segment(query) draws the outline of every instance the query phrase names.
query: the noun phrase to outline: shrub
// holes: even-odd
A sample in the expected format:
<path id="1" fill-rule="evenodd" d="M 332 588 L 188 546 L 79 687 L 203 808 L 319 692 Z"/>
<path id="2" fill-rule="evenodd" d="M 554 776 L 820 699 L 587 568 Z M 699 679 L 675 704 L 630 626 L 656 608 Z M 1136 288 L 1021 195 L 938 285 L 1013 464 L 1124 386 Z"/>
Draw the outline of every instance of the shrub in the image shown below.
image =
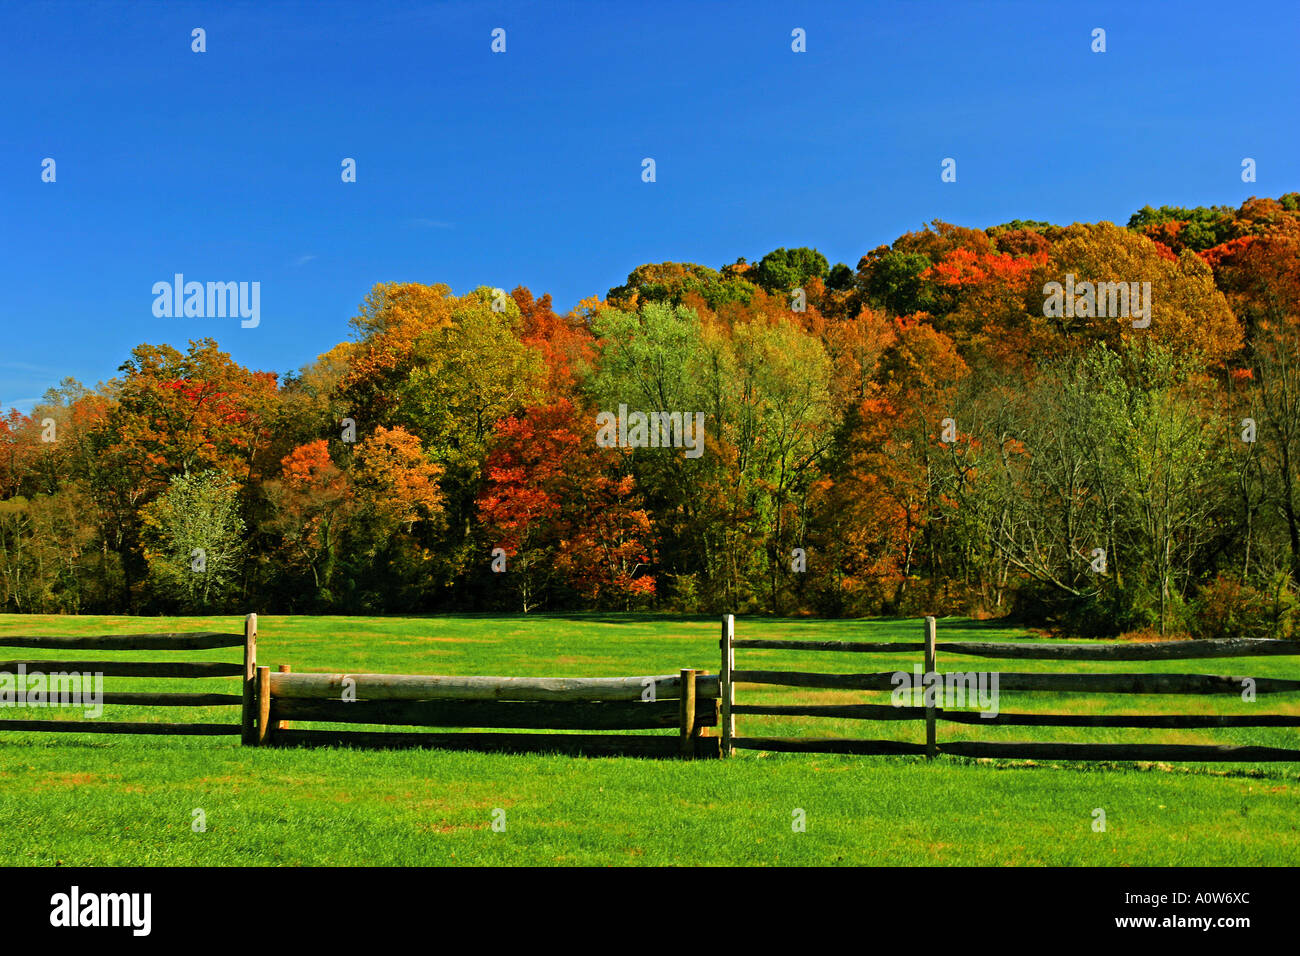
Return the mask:
<path id="1" fill-rule="evenodd" d="M 1197 637 L 1211 639 L 1240 638 L 1291 637 L 1298 602 L 1295 590 L 1286 573 L 1275 575 L 1265 589 L 1254 587 L 1237 576 L 1224 572 L 1202 587 L 1194 604 L 1193 632 Z"/>
<path id="2" fill-rule="evenodd" d="M 667 607 L 674 612 L 684 614 L 698 614 L 702 608 L 699 594 L 698 579 L 696 574 L 686 574 L 667 574 L 668 584 L 668 598 Z"/>

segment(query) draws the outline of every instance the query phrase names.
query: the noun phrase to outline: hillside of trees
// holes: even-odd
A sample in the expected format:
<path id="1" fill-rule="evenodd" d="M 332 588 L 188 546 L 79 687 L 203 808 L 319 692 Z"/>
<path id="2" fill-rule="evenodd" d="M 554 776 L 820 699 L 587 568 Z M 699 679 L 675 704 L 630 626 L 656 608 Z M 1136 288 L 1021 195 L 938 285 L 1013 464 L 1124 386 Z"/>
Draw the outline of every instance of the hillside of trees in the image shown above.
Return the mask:
<path id="1" fill-rule="evenodd" d="M 473 609 L 632 609 L 843 616 L 929 612 L 1015 617 L 1077 634 L 1289 635 L 1300 589 L 1300 193 L 1230 207 L 1141 209 L 1125 226 L 1017 221 L 981 230 L 937 222 L 865 254 L 853 269 L 809 249 L 784 249 L 717 268 L 674 261 L 638 266 L 621 285 L 563 315 L 525 288 L 454 293 L 446 285 L 378 284 L 362 303 L 347 340 L 286 378 L 239 366 L 211 340 L 135 348 L 111 381 L 91 389 L 68 379 L 27 416 L 11 409 L 0 421 L 0 611 L 85 613 L 258 612 L 407 613 Z M 597 444 L 596 414 L 627 409 L 705 414 L 704 452 Z M 1045 284 L 1070 281 L 1151 283 L 1150 326 L 1080 308 L 1070 315 L 1044 315 Z"/>

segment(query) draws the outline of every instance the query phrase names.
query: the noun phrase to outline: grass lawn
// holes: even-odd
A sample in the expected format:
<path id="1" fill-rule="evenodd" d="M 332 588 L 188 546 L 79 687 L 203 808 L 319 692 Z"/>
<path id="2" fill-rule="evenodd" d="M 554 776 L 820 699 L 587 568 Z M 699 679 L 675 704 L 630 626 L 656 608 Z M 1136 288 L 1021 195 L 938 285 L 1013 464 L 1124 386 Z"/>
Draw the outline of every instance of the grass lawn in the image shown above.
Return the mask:
<path id="1" fill-rule="evenodd" d="M 5 862 L 19 865 L 640 864 L 1293 865 L 1300 860 L 1300 764 L 1097 764 L 740 753 L 735 760 L 689 762 L 418 751 L 241 749 L 236 738 L 0 733 L 0 830 L 10 837 Z M 684 666 L 718 671 L 718 621 L 641 615 L 465 616 L 420 618 L 260 617 L 258 662 L 306 671 L 579 676 L 672 674 Z M 1300 712 L 1300 694 L 1262 695 L 1255 705 L 1230 697 L 1002 693 L 1004 711 L 1190 713 Z M 940 739 L 1233 743 L 1297 747 L 1295 728 L 1178 730 L 988 727 L 940 723 Z M 1300 659 L 1288 657 L 1122 663 L 986 661 L 940 654 L 940 670 L 1157 671 L 1295 677 Z M 737 637 L 918 641 L 919 621 L 801 621 L 739 618 Z M 71 618 L 0 615 L 0 634 L 240 629 L 239 618 Z M 757 736 L 854 736 L 921 740 L 920 723 L 740 717 L 739 733 Z M 838 655 L 737 649 L 738 668 L 845 671 L 911 670 L 913 655 Z M 889 694 L 740 686 L 739 702 L 887 702 Z M 237 721 L 237 708 L 146 708 L 108 706 L 103 720 Z M 105 690 L 233 691 L 237 681 L 105 679 Z M 939 639 L 1036 640 L 1024 631 L 959 620 L 943 620 Z M 238 648 L 180 654 L 175 659 L 237 660 Z M 5 648 L 6 659 L 89 655 Z M 111 659 L 169 660 L 167 652 L 104 652 Z M 74 715 L 5 708 L 0 719 Z M 1105 811 L 1105 833 L 1092 829 L 1097 807 Z M 195 810 L 203 810 L 206 831 L 192 830 Z M 804 833 L 792 829 L 796 809 L 807 818 Z"/>

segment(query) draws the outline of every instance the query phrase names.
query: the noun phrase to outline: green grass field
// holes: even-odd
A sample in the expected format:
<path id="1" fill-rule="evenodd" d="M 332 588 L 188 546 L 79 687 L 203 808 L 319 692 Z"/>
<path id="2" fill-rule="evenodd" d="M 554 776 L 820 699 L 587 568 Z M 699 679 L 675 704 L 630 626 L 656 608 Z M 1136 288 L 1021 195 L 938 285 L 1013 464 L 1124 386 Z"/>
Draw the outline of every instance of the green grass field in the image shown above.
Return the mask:
<path id="1" fill-rule="evenodd" d="M 1300 861 L 1300 764 L 1097 764 L 740 753 L 734 760 L 689 762 L 421 751 L 283 750 L 239 747 L 237 737 L 187 738 L 0 732 L 0 829 L 10 840 L 4 862 L 19 865 L 449 865 L 652 864 L 859 865 L 1293 865 Z M 718 621 L 632 615 L 468 616 L 415 618 L 261 617 L 258 663 L 310 671 L 576 676 L 671 674 L 686 666 L 718 672 Z M 1300 712 L 1300 694 L 1264 695 L 1253 705 L 1231 698 L 1002 693 L 1002 710 L 1080 713 Z M 972 726 L 940 723 L 940 739 L 1227 743 L 1297 747 L 1295 729 L 1142 730 Z M 947 655 L 939 669 L 1166 671 L 1295 677 L 1300 659 L 1286 657 L 1142 663 L 987 662 Z M 239 618 L 34 617 L 0 615 L 0 634 L 240 630 Z M 917 641 L 918 621 L 801 621 L 740 618 L 737 637 Z M 921 740 L 920 723 L 741 717 L 739 733 L 749 736 L 855 736 Z M 843 671 L 912 670 L 912 655 L 835 655 L 737 649 L 738 667 Z M 888 694 L 740 686 L 739 702 L 887 702 Z M 103 720 L 237 721 L 237 709 L 108 707 Z M 233 690 L 237 681 L 105 679 L 105 690 Z M 962 620 L 943 620 L 939 639 L 1038 639 L 1020 630 Z M 238 648 L 176 655 L 176 659 L 237 660 Z M 170 660 L 167 652 L 105 652 L 111 659 Z M 88 656 L 6 648 L 7 659 Z M 3 708 L 0 719 L 74 715 Z M 1093 831 L 1095 808 L 1105 810 L 1106 832 Z M 796 809 L 806 816 L 804 833 L 791 828 Z M 195 810 L 203 810 L 206 831 L 192 830 Z M 504 830 L 492 829 L 496 810 L 504 811 Z"/>

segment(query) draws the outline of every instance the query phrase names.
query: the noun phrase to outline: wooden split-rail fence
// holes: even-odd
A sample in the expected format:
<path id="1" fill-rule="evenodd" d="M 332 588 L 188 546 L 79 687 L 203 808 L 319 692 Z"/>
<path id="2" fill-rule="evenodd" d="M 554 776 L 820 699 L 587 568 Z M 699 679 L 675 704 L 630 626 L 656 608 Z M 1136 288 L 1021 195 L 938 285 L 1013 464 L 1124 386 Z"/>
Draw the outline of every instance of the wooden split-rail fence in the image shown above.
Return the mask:
<path id="1" fill-rule="evenodd" d="M 240 693 L 104 692 L 100 704 L 181 707 L 239 706 L 240 720 L 228 723 L 25 719 L 1 719 L 0 730 L 50 732 L 182 735 L 240 735 L 243 745 L 342 745 L 362 747 L 427 747 L 484 751 L 539 751 L 589 755 L 630 755 L 652 757 L 719 757 L 719 739 L 711 733 L 720 721 L 720 677 L 696 669 L 681 669 L 677 674 L 606 678 L 547 678 L 293 673 L 287 664 L 274 671 L 257 664 L 257 615 L 249 614 L 242 633 L 195 632 L 92 636 L 0 636 L 0 646 L 59 650 L 180 652 L 242 646 L 243 662 L 36 659 L 0 661 L 0 674 L 158 678 L 239 677 Z M 460 728 L 505 728 L 516 731 L 604 731 L 595 733 L 406 732 L 402 731 L 290 729 L 289 720 L 347 724 Z"/>
<path id="2" fill-rule="evenodd" d="M 737 686 L 886 691 L 897 688 L 900 671 L 855 674 L 735 668 L 736 649 L 764 649 L 802 652 L 919 655 L 922 671 L 939 688 L 956 676 L 936 671 L 940 652 L 989 659 L 1075 661 L 1145 661 L 1285 655 L 1300 656 L 1300 642 L 1262 639 L 1134 643 L 938 642 L 935 618 L 927 618 L 919 642 L 864 642 L 736 639 L 733 615 L 723 617 L 720 675 L 694 669 L 646 677 L 566 678 L 293 673 L 287 664 L 275 671 L 257 664 L 257 615 L 249 614 L 242 633 L 199 632 L 94 636 L 0 636 L 0 646 L 57 650 L 178 652 L 242 647 L 241 662 L 36 659 L 0 661 L 0 674 L 67 673 L 150 678 L 239 678 L 239 693 L 103 692 L 101 704 L 180 707 L 239 706 L 241 719 L 228 723 L 2 719 L 0 730 L 88 733 L 239 735 L 243 745 L 401 747 L 689 758 L 731 756 L 738 750 L 1045 759 L 1182 761 L 1300 761 L 1300 749 L 1257 746 L 939 740 L 938 724 L 1172 729 L 1250 727 L 1300 727 L 1300 714 L 1057 714 L 949 709 L 930 696 L 921 705 L 737 703 Z M 998 673 L 998 690 L 1117 694 L 1240 695 L 1247 684 L 1258 696 L 1300 691 L 1300 680 L 1179 673 Z M 742 736 L 737 733 L 737 716 L 924 722 L 926 742 L 856 738 Z M 438 728 L 437 732 L 353 729 L 351 725 Z M 291 721 L 349 725 L 343 729 L 299 729 Z"/>
<path id="3" fill-rule="evenodd" d="M 736 639 L 733 616 L 727 615 L 722 626 L 722 754 L 731 757 L 737 749 L 855 754 L 953 755 L 984 758 L 1141 761 L 1300 761 L 1300 749 L 1258 746 L 939 740 L 938 726 L 942 721 L 969 725 L 1171 729 L 1247 727 L 1300 727 L 1300 714 L 1056 714 L 1001 712 L 991 715 L 968 709 L 944 709 L 935 693 L 919 705 L 895 706 L 888 704 L 737 704 L 736 685 L 886 691 L 902 686 L 898 671 L 848 674 L 735 668 L 735 649 L 774 649 L 816 653 L 917 654 L 935 690 L 969 674 L 937 672 L 938 654 L 949 653 L 988 659 L 1072 661 L 1156 661 L 1300 654 L 1300 641 L 1261 639 L 1072 643 L 936 641 L 936 618 L 926 617 L 922 642 L 863 642 Z M 1026 673 L 998 671 L 998 690 L 1106 694 L 1242 695 L 1248 687 L 1257 696 L 1300 691 L 1300 680 L 1180 673 Z M 877 739 L 747 737 L 738 735 L 736 715 L 924 722 L 926 743 Z"/>
<path id="4" fill-rule="evenodd" d="M 82 688 L 87 677 L 188 678 L 239 677 L 239 693 L 105 692 L 99 702 L 105 705 L 188 707 L 240 706 L 240 722 L 135 722 L 46 719 L 0 719 L 0 730 L 14 731 L 178 735 L 240 735 L 243 744 L 255 743 L 257 615 L 246 616 L 243 633 L 193 632 L 89 636 L 47 635 L 22 636 L 0 635 L 0 646 L 65 651 L 161 651 L 170 655 L 186 651 L 242 647 L 242 662 L 179 660 L 154 661 L 87 659 L 41 659 L 0 661 L 0 674 L 33 674 L 64 681 L 74 674 Z"/>

